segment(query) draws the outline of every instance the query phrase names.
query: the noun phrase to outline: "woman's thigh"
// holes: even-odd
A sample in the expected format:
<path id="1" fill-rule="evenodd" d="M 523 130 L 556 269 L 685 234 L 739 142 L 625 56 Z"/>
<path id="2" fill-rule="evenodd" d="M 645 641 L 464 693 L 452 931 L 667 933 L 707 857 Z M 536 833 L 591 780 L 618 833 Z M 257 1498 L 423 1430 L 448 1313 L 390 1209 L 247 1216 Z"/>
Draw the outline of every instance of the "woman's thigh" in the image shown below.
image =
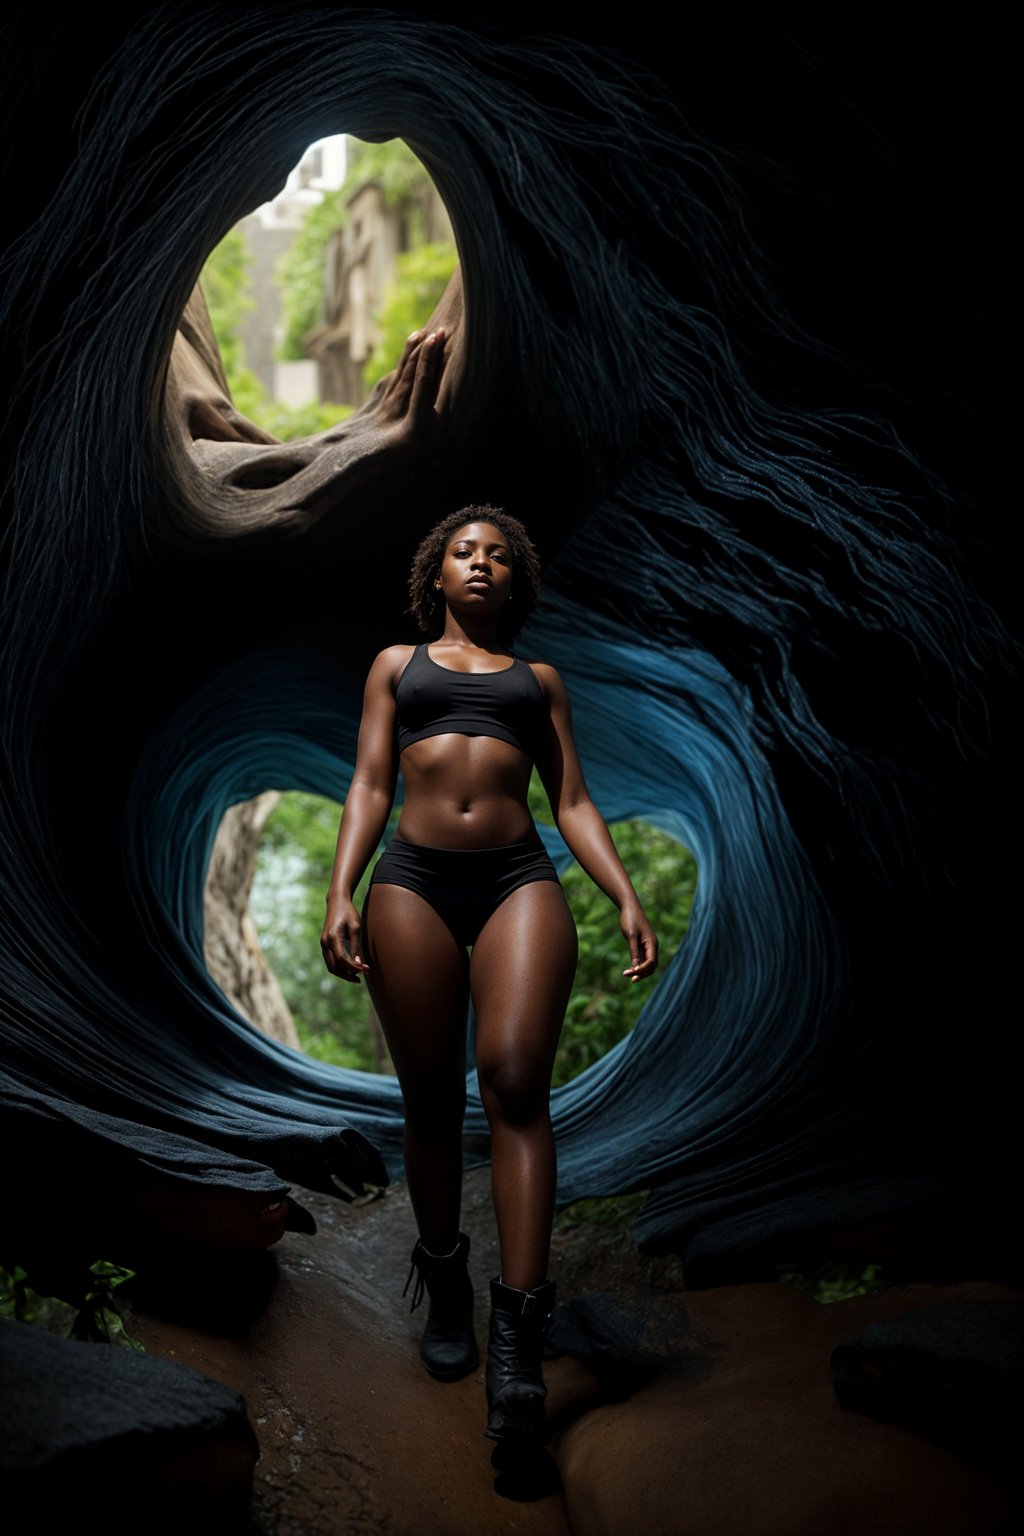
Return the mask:
<path id="1" fill-rule="evenodd" d="M 424 898 L 406 888 L 384 884 L 372 885 L 363 910 L 363 934 L 370 971 L 366 980 L 407 1103 L 464 1094 L 468 990 L 468 962 L 465 949 L 457 943 L 446 924 Z"/>
<path id="2" fill-rule="evenodd" d="M 577 931 L 560 885 L 553 881 L 535 881 L 517 889 L 496 909 L 479 936 L 470 960 L 470 985 L 477 1021 L 477 1064 L 482 1090 L 522 1094 L 532 1099 L 540 1088 L 546 1097 L 558 1041 L 576 969 Z"/>

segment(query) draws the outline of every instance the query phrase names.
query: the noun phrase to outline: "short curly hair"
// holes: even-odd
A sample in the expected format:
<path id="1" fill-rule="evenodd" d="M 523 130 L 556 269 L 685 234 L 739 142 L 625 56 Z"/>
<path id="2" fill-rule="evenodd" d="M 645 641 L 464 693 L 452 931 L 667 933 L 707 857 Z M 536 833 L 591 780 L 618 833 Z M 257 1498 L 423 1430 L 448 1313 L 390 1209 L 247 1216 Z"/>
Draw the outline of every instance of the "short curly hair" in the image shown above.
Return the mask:
<path id="1" fill-rule="evenodd" d="M 510 597 L 499 620 L 498 637 L 504 645 L 512 643 L 537 604 L 540 582 L 540 561 L 523 523 L 499 508 L 488 505 L 470 505 L 450 514 L 434 526 L 419 545 L 412 563 L 409 584 L 411 602 L 409 610 L 428 639 L 439 639 L 444 632 L 445 606 L 443 596 L 434 586 L 448 544 L 457 530 L 473 522 L 485 522 L 499 528 L 509 548 L 513 575 Z"/>

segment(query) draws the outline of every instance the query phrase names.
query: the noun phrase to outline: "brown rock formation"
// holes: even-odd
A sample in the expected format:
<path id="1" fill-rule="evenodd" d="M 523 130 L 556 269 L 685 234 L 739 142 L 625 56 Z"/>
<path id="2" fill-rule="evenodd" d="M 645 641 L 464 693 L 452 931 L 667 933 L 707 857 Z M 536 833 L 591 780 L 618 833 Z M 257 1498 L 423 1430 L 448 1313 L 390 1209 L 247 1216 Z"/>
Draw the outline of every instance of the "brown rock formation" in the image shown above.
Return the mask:
<path id="1" fill-rule="evenodd" d="M 251 800 L 229 807 L 222 820 L 212 852 L 204 896 L 204 947 L 206 966 L 212 978 L 239 1011 L 266 1034 L 296 1049 L 300 1048 L 294 1021 L 279 983 L 260 946 L 249 903 L 259 839 L 266 821 L 281 797 L 277 791 L 269 791 Z"/>

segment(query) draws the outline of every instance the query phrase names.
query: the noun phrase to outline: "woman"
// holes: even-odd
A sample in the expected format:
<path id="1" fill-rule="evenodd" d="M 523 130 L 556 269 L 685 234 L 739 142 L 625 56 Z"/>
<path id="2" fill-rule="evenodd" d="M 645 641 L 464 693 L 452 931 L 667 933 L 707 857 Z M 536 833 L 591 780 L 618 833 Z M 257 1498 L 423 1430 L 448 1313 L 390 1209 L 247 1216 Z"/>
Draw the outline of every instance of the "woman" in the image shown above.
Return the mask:
<path id="1" fill-rule="evenodd" d="M 491 1133 L 493 1195 L 500 1242 L 501 1276 L 493 1282 L 487 1372 L 488 1436 L 499 1441 L 538 1441 L 546 1437 L 541 1351 L 555 1296 L 547 1268 L 555 1191 L 555 1151 L 548 1105 L 553 1061 L 576 965 L 576 932 L 558 878 L 531 819 L 526 796 L 535 762 L 561 834 L 583 868 L 618 906 L 631 960 L 623 974 L 636 983 L 656 968 L 657 941 L 585 784 L 574 745 L 566 690 L 553 666 L 520 660 L 508 648 L 537 601 L 539 564 L 522 523 L 493 507 L 467 507 L 438 524 L 420 545 L 411 570 L 412 610 L 429 641 L 419 646 L 395 645 L 378 654 L 367 679 L 355 770 L 342 818 L 321 943 L 327 968 L 350 983 L 365 977 L 395 1065 L 405 1106 L 404 1160 L 419 1237 L 411 1258 L 418 1277 L 413 1306 L 427 1289 L 431 1307 L 420 1353 L 429 1372 L 442 1380 L 460 1378 L 478 1365 L 466 1236 L 460 1230 L 467 1001 L 475 1005 L 477 1074 Z M 406 794 L 395 836 L 375 867 L 361 922 L 352 894 L 385 828 L 395 792 L 400 756 Z"/>

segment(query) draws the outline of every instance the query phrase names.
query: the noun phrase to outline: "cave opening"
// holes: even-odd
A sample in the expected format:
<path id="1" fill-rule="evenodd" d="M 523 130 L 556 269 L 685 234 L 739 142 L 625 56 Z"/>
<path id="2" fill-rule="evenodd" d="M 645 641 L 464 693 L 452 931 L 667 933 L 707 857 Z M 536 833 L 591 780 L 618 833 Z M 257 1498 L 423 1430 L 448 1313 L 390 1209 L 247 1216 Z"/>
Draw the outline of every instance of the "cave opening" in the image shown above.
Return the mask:
<path id="1" fill-rule="evenodd" d="M 249 900 L 254 936 L 279 983 L 295 1028 L 294 1044 L 323 1062 L 349 1069 L 392 1073 L 390 1058 L 366 988 L 345 985 L 324 970 L 318 944 L 341 807 L 335 800 L 292 791 L 279 796 L 262 821 Z M 652 993 L 625 987 L 620 976 L 622 940 L 614 907 L 573 862 L 562 871 L 562 882 L 579 932 L 580 956 L 554 1072 L 555 1088 L 573 1080 L 629 1034 Z M 662 975 L 681 944 L 689 926 L 697 879 L 694 856 L 678 840 L 641 819 L 629 818 L 610 824 L 613 838 L 626 866 L 634 872 L 640 897 L 659 935 Z M 531 784 L 530 806 L 539 825 L 551 827 L 552 819 L 536 773 Z M 370 874 L 369 866 L 356 892 L 357 905 L 362 906 Z M 381 845 L 391 838 L 401 807 L 390 818 Z M 260 1016 L 252 1021 L 267 1028 Z"/>
<path id="2" fill-rule="evenodd" d="M 200 279 L 234 405 L 242 415 L 278 440 L 289 441 L 333 428 L 365 404 L 377 383 L 394 368 L 409 332 L 423 325 L 437 306 L 458 262 L 454 232 L 443 199 L 425 165 L 399 137 L 370 143 L 343 133 L 310 143 L 274 197 L 249 212 L 227 232 L 207 258 Z"/>

